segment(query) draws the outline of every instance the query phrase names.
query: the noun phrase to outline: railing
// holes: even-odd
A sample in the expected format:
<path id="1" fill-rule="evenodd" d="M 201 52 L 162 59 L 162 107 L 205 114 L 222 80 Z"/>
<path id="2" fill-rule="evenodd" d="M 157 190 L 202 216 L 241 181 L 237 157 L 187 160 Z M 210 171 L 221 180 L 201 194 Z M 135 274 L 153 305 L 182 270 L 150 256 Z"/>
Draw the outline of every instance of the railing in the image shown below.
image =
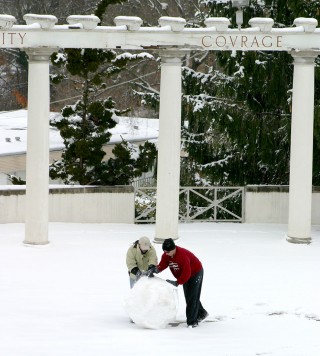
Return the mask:
<path id="1" fill-rule="evenodd" d="M 146 177 L 148 178 L 141 178 L 137 179 L 132 182 L 132 186 L 136 187 L 134 188 L 145 187 L 150 187 L 155 186 L 153 185 L 157 183 L 156 182 L 155 178 L 151 177 Z"/>
<path id="2" fill-rule="evenodd" d="M 181 187 L 179 195 L 179 221 L 186 222 L 196 221 L 201 222 L 244 222 L 244 187 Z M 151 223 L 156 221 L 156 187 L 140 187 L 135 189 L 135 223 Z"/>

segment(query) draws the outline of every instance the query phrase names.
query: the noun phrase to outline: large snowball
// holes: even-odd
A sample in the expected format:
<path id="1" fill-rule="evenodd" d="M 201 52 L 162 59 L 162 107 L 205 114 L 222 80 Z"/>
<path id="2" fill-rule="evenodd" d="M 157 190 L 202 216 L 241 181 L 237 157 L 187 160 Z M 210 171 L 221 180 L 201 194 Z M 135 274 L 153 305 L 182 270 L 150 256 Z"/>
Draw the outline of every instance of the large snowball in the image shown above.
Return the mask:
<path id="1" fill-rule="evenodd" d="M 125 301 L 125 308 L 129 316 L 135 324 L 144 328 L 155 329 L 165 328 L 169 322 L 175 321 L 178 308 L 178 298 L 177 289 L 167 282 L 160 278 L 156 277 L 150 278 L 142 277 L 134 286 L 130 291 Z"/>

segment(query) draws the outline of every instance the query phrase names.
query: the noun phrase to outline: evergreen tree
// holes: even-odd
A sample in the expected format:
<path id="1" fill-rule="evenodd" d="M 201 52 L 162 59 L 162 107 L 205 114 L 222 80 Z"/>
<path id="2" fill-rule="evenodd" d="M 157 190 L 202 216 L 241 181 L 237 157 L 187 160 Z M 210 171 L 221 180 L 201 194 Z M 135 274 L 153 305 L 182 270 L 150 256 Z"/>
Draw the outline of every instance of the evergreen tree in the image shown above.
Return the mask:
<path id="1" fill-rule="evenodd" d="M 91 49 L 66 49 L 58 53 L 54 53 L 51 58 L 53 64 L 66 70 L 67 74 L 60 72 L 52 77 L 52 82 L 56 84 L 60 83 L 71 75 L 75 86 L 81 89 L 81 99 L 74 105 L 68 105 L 62 109 L 62 119 L 51 122 L 51 126 L 58 128 L 64 141 L 65 147 L 61 161 L 55 161 L 50 167 L 50 178 L 55 179 L 61 178 L 66 184 L 75 183 L 83 185 L 93 184 L 98 185 L 109 185 L 128 184 L 136 177 L 147 171 L 155 159 L 156 153 L 155 145 L 149 142 L 135 150 L 127 143 L 123 142 L 115 146 L 113 153 L 115 157 L 105 161 L 103 146 L 109 142 L 111 135 L 109 130 L 116 125 L 116 115 L 124 113 L 115 109 L 115 104 L 111 98 L 99 99 L 102 90 L 106 87 L 105 79 L 122 71 L 128 62 L 151 57 L 148 53 L 131 54 L 127 53 L 117 54 L 114 50 Z M 101 19 L 108 5 L 123 2 L 115 0 L 103 0 L 98 3 L 95 14 Z M 141 156 L 145 159 L 145 163 L 141 165 Z"/>
<path id="2" fill-rule="evenodd" d="M 184 83 L 185 97 L 184 116 L 188 121 L 188 127 L 183 129 L 185 149 L 188 153 L 188 158 L 183 160 L 182 171 L 182 184 L 217 185 L 274 184 L 288 184 L 291 111 L 291 94 L 293 74 L 292 56 L 285 52 L 238 52 L 222 51 L 216 53 L 217 62 L 215 68 L 210 67 L 206 74 L 184 69 Z M 291 27 L 295 18 L 303 16 L 313 17 L 319 19 L 318 6 L 320 1 L 265 1 L 263 6 L 261 1 L 252 0 L 250 6 L 244 10 L 244 27 L 250 18 L 268 15 L 275 19 L 275 27 Z M 205 1 L 208 10 L 208 16 L 221 16 L 230 18 L 235 28 L 235 10 L 230 3 L 225 4 L 218 1 Z M 314 157 L 319 156 L 318 112 L 319 90 L 316 94 L 316 127 Z M 315 159 L 314 170 L 314 184 L 319 184 L 319 165 Z M 319 85 L 318 80 L 319 72 L 316 68 L 316 89 Z"/>
<path id="3" fill-rule="evenodd" d="M 126 185 L 133 179 L 131 178 L 140 176 L 142 172 L 147 172 L 152 169 L 153 164 L 156 158 L 156 150 L 153 143 L 147 142 L 143 145 L 137 146 L 123 140 L 120 144 L 116 145 L 113 151 L 115 158 L 110 158 L 107 163 L 107 170 L 104 170 L 104 181 L 110 185 Z"/>

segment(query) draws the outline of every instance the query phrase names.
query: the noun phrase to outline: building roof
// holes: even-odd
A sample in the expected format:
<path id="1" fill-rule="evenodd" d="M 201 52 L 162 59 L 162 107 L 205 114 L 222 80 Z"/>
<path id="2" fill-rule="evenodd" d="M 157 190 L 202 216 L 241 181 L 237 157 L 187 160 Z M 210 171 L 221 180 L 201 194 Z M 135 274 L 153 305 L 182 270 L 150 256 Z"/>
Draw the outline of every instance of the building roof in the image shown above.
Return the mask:
<path id="1" fill-rule="evenodd" d="M 18 110 L 14 111 L 0 112 L 0 156 L 21 154 L 26 153 L 27 137 L 27 110 Z M 119 123 L 111 130 L 112 136 L 109 143 L 110 145 L 121 142 L 122 138 L 127 141 L 131 142 L 148 140 L 151 141 L 156 141 L 158 137 L 158 119 L 135 118 L 129 117 L 118 117 Z M 64 147 L 63 141 L 57 129 L 50 126 L 49 134 L 50 136 L 50 151 L 58 150 L 62 150 Z M 53 119 L 61 114 L 52 112 L 49 119 Z"/>

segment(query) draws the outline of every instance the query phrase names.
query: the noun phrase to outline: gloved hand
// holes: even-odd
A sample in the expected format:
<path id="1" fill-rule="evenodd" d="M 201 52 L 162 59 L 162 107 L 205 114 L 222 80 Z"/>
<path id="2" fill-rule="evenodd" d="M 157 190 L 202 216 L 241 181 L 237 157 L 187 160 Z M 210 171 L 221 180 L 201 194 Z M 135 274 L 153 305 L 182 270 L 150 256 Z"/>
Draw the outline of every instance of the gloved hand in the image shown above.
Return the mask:
<path id="1" fill-rule="evenodd" d="M 178 282 L 176 281 L 170 280 L 168 279 L 165 281 L 171 284 L 176 287 L 178 287 Z"/>
<path id="2" fill-rule="evenodd" d="M 139 269 L 138 267 L 134 267 L 131 271 L 131 273 L 135 275 L 136 276 L 136 280 L 137 280 L 141 277 L 142 273 Z"/>
<path id="3" fill-rule="evenodd" d="M 154 265 L 150 265 L 149 267 L 148 265 L 147 276 L 150 278 L 154 277 L 154 273 L 155 274 L 159 273 L 159 269 L 155 266 Z"/>

